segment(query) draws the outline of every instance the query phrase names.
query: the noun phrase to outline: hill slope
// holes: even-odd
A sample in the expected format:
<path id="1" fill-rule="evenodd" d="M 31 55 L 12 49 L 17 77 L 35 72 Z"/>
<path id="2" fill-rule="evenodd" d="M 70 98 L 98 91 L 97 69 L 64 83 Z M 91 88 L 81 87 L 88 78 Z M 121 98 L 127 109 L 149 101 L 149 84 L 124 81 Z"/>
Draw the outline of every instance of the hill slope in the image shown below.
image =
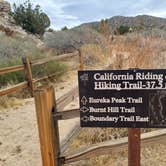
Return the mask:
<path id="1" fill-rule="evenodd" d="M 53 32 L 49 32 L 45 33 L 44 38 L 44 42 L 46 43 L 47 47 L 55 48 L 62 52 L 66 51 L 69 52 L 73 51 L 74 48 L 79 48 L 81 45 L 91 43 L 100 44 L 104 45 L 106 40 L 106 39 L 103 34 L 102 34 L 97 31 L 100 27 L 101 23 L 99 22 L 92 22 L 90 23 L 85 23 L 77 27 L 75 27 L 69 30 Z M 148 34 L 154 33 L 155 34 L 166 37 L 166 19 L 164 18 L 155 17 L 146 15 L 141 15 L 134 17 L 130 17 L 116 16 L 109 19 L 108 20 L 108 25 L 110 32 L 114 32 L 119 26 L 124 25 L 130 27 L 131 27 L 136 31 L 140 31 L 144 32 L 148 31 Z"/>
<path id="2" fill-rule="evenodd" d="M 115 16 L 111 18 L 108 19 L 108 23 L 111 30 L 113 30 L 120 26 L 121 25 L 123 25 L 131 27 L 136 27 L 146 29 L 146 28 L 150 29 L 151 28 L 155 28 L 159 29 L 166 30 L 166 19 L 164 18 L 157 17 L 146 15 L 139 15 L 135 17 L 134 17 Z M 100 26 L 100 22 L 94 22 L 90 23 L 83 24 L 80 26 L 85 26 L 96 29 L 96 28 Z"/>

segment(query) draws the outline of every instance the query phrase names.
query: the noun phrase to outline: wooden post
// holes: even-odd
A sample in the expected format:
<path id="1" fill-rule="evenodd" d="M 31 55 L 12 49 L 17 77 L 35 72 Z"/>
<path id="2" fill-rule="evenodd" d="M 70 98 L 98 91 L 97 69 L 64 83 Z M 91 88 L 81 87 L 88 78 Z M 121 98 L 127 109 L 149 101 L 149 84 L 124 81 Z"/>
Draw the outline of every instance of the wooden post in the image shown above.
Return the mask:
<path id="1" fill-rule="evenodd" d="M 57 121 L 53 119 L 53 112 L 57 111 L 56 110 L 55 98 L 54 91 L 53 87 L 49 86 L 48 87 L 44 87 L 35 91 L 35 101 L 37 118 L 39 134 L 41 150 L 42 160 L 43 166 L 59 166 L 62 164 L 60 163 L 59 162 L 60 149 L 59 138 L 59 134 L 58 125 Z"/>
<path id="2" fill-rule="evenodd" d="M 79 54 L 79 69 L 82 70 L 83 70 L 84 66 L 83 65 L 83 58 L 82 54 L 81 49 L 78 50 Z"/>
<path id="3" fill-rule="evenodd" d="M 128 131 L 128 166 L 140 166 L 140 129 L 136 128 L 129 128 Z"/>
<path id="4" fill-rule="evenodd" d="M 22 61 L 24 66 L 25 78 L 28 83 L 29 88 L 32 98 L 34 95 L 34 87 L 33 78 L 32 74 L 31 65 L 30 61 L 28 57 L 24 57 L 23 59 L 22 57 Z"/>

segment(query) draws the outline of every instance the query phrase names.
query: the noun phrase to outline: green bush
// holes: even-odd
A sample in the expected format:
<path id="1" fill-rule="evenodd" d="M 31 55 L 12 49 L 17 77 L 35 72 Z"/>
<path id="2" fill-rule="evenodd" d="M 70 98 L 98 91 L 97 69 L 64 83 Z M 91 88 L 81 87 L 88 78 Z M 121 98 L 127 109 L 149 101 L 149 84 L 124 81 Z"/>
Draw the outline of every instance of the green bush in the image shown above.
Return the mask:
<path id="1" fill-rule="evenodd" d="M 121 26 L 117 28 L 118 33 L 120 34 L 124 34 L 129 32 L 130 27 L 122 25 Z"/>
<path id="2" fill-rule="evenodd" d="M 48 75 L 55 74 L 55 76 L 58 76 L 62 74 L 67 71 L 67 66 L 64 64 L 60 62 L 55 61 L 51 61 L 46 64 L 38 66 L 34 66 L 32 70 L 33 74 L 33 75 L 36 79 L 37 76 L 38 78 L 41 77 Z"/>
<path id="3" fill-rule="evenodd" d="M 0 87 L 8 85 L 13 84 L 24 81 L 25 75 L 24 77 L 24 72 L 22 71 L 16 71 L 18 72 L 13 72 L 6 74 L 0 75 Z M 20 65 L 21 63 L 21 59 L 19 59 L 15 58 L 17 59 L 13 59 L 9 60 L 4 62 L 6 63 L 0 64 L 0 68 L 3 68 L 11 66 Z"/>
<path id="4" fill-rule="evenodd" d="M 68 30 L 67 26 L 65 26 L 60 30 L 64 31 Z"/>
<path id="5" fill-rule="evenodd" d="M 62 75 L 63 73 L 67 71 L 67 66 L 60 62 L 54 61 L 52 61 L 48 63 L 43 65 L 37 66 L 32 67 L 33 78 L 38 78 L 49 75 L 54 74 L 55 74 L 55 77 Z M 15 84 L 25 81 L 25 76 L 24 71 L 16 71 L 18 72 L 7 73 L 9 74 L 0 75 L 0 88 L 4 86 Z M 8 66 L 12 66 L 20 64 L 20 62 L 17 63 L 16 61 L 11 61 L 5 65 L 0 65 L 0 68 L 3 68 Z"/>
<path id="6" fill-rule="evenodd" d="M 43 35 L 45 31 L 50 25 L 50 20 L 48 16 L 41 10 L 39 5 L 36 5 L 34 9 L 32 3 L 31 4 L 29 0 L 22 4 L 21 3 L 18 7 L 14 2 L 13 8 L 13 12 L 11 12 L 11 15 L 14 19 L 16 23 L 17 24 L 21 26 L 25 30 L 34 34 L 39 34 L 41 36 Z"/>

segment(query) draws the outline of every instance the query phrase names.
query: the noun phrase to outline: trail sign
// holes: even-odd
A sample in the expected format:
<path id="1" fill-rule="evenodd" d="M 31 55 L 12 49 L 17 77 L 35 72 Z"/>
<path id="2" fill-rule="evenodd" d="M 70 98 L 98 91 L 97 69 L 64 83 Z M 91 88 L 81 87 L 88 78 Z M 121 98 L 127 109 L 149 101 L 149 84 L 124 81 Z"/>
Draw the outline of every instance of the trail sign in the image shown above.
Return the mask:
<path id="1" fill-rule="evenodd" d="M 78 71 L 79 87 L 80 107 L 81 127 L 120 127 L 139 128 L 166 127 L 166 70 L 162 69 L 154 70 L 146 70 L 135 69 L 131 70 L 106 70 L 84 71 Z"/>

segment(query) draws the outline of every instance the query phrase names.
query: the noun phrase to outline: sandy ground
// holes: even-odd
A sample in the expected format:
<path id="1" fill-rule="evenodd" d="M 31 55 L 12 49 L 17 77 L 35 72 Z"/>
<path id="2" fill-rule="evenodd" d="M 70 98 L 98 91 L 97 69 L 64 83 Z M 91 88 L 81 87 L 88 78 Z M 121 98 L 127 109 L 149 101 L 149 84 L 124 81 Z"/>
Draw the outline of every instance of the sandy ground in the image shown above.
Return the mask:
<path id="1" fill-rule="evenodd" d="M 19 109 L 8 109 L 7 111 L 3 112 L 0 113 L 0 165 L 3 166 L 29 166 L 33 164 L 35 166 L 41 166 L 40 148 L 38 134 L 36 119 L 34 103 L 32 99 L 31 101 L 27 101 L 29 102 L 23 106 L 18 108 Z"/>

